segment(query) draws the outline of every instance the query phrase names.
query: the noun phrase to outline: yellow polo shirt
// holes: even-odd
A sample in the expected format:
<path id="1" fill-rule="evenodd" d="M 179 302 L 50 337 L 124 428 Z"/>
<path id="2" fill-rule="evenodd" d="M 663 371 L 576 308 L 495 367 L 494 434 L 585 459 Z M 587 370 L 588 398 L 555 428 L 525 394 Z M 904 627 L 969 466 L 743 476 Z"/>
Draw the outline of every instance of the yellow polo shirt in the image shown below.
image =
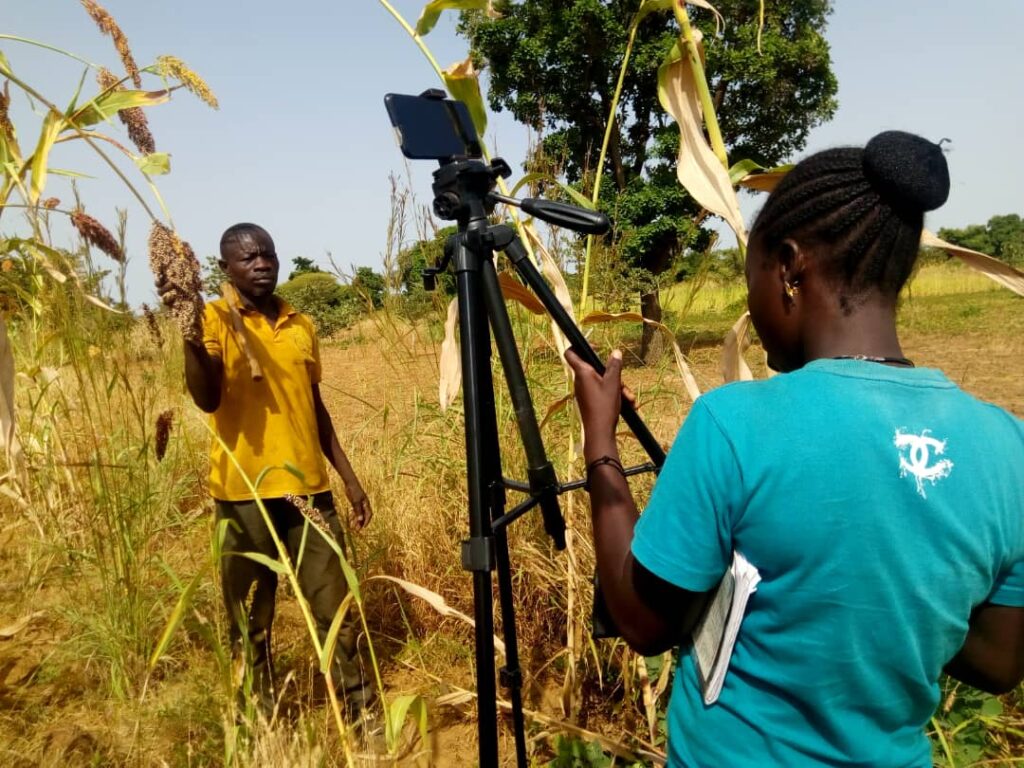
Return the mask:
<path id="1" fill-rule="evenodd" d="M 317 337 L 312 321 L 279 298 L 280 314 L 274 323 L 256 310 L 240 309 L 249 346 L 264 371 L 261 381 L 252 380 L 249 364 L 234 330 L 225 298 L 207 303 L 204 314 L 204 344 L 209 354 L 221 358 L 224 368 L 219 408 L 211 415 L 212 427 L 254 484 L 262 472 L 269 468 L 257 487 L 261 498 L 276 498 L 290 493 L 305 495 L 328 490 L 329 484 L 325 461 L 319 442 L 312 387 L 321 380 L 321 365 Z M 218 439 L 211 447 L 209 489 L 214 498 L 226 501 L 252 500 L 253 495 L 233 461 Z M 288 465 L 303 475 L 302 479 L 284 467 Z"/>

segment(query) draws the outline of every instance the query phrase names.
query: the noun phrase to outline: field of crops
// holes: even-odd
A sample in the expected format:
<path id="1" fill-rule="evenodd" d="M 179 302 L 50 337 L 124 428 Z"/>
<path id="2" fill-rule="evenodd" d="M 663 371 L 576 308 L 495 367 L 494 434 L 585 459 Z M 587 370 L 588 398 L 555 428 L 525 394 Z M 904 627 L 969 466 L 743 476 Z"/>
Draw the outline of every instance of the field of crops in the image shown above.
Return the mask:
<path id="1" fill-rule="evenodd" d="M 211 553 L 212 514 L 204 492 L 207 434 L 202 416 L 183 393 L 179 344 L 165 323 L 157 340 L 142 321 L 113 329 L 90 304 L 69 305 L 66 331 L 77 328 L 73 344 L 37 351 L 38 366 L 19 368 L 19 424 L 31 473 L 31 503 L 20 508 L 7 500 L 0 545 L 0 587 L 4 595 L 0 635 L 0 739 L 7 764 L 288 765 L 344 764 L 373 752 L 393 761 L 461 765 L 475 750 L 471 632 L 465 622 L 432 604 L 440 598 L 457 611 L 472 614 L 470 581 L 458 565 L 458 544 L 467 530 L 460 406 L 438 410 L 439 317 L 413 325 L 384 309 L 324 344 L 324 397 L 378 512 L 370 528 L 354 539 L 353 558 L 362 586 L 363 608 L 388 703 L 412 696 L 424 712 L 428 738 L 421 736 L 416 717 L 407 717 L 390 744 L 338 737 L 300 610 L 284 585 L 274 644 L 284 693 L 276 723 L 249 728 L 235 708 Z M 643 690 L 666 697 L 653 661 L 643 662 L 618 642 L 588 640 L 590 550 L 586 496 L 572 495 L 562 504 L 573 533 L 567 553 L 554 553 L 536 519 L 527 518 L 513 529 L 512 547 L 532 744 L 540 761 L 590 750 L 593 766 L 607 753 L 656 753 L 662 736 L 655 721 L 651 740 Z M 928 296 L 912 289 L 900 312 L 907 353 L 920 364 L 939 366 L 968 390 L 1019 413 L 1024 412 L 1024 317 L 1019 300 L 1003 290 L 965 290 L 961 271 L 936 266 L 918 277 Z M 1016 752 L 1016 735 L 1024 724 L 1023 692 L 995 699 L 952 688 L 936 721 L 961 765 Z M 653 368 L 630 366 L 625 375 L 660 440 L 669 441 L 689 406 L 674 364 Z M 526 312 L 513 311 L 538 411 L 543 413 L 564 396 L 564 380 L 544 326 Z M 682 318 L 679 339 L 702 388 L 718 386 L 721 345 L 703 339 L 725 333 L 735 317 L 712 306 Z M 559 410 L 544 424 L 544 436 L 562 478 L 579 473 L 579 462 L 567 457 L 569 414 Z M 507 400 L 498 405 L 510 475 L 524 471 Z M 28 328 L 14 337 L 20 360 L 32 359 Z M 156 418 L 168 410 L 174 415 L 168 439 L 156 434 Z M 384 577 L 395 577 L 429 589 L 424 600 Z M 627 347 L 638 340 L 619 329 L 613 340 Z M 757 345 L 746 353 L 754 371 L 761 367 Z M 594 340 L 606 352 L 614 338 L 607 332 Z M 633 488 L 642 501 L 650 484 L 639 480 Z M 157 443 L 166 439 L 166 456 L 156 460 Z"/>

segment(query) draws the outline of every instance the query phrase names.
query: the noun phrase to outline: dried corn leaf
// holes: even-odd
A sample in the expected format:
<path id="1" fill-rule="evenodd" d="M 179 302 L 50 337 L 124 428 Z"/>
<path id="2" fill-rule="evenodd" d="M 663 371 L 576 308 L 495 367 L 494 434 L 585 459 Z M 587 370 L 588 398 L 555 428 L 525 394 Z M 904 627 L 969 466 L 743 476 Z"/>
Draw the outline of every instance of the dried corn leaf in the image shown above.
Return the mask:
<path id="1" fill-rule="evenodd" d="M 729 170 L 730 179 L 733 184 L 737 184 L 745 188 L 756 191 L 771 192 L 792 168 L 792 163 L 771 168 L 765 168 L 755 161 L 748 159 L 735 163 Z"/>
<path id="2" fill-rule="evenodd" d="M 90 303 L 91 303 L 100 308 L 115 314 L 123 314 L 123 311 L 115 308 L 109 305 L 100 299 L 84 291 L 83 287 L 83 298 Z"/>
<path id="3" fill-rule="evenodd" d="M 517 280 L 510 274 L 503 272 L 498 275 L 503 296 L 508 300 L 514 300 L 534 314 L 542 315 L 546 313 L 544 306 L 531 290 Z"/>
<path id="4" fill-rule="evenodd" d="M 228 305 L 229 313 L 236 339 L 246 358 L 250 369 L 250 374 L 253 381 L 261 381 L 263 377 L 262 367 L 252 349 L 240 312 L 241 300 L 236 288 L 231 282 L 227 281 L 221 284 L 221 294 L 225 299 Z"/>
<path id="5" fill-rule="evenodd" d="M 704 135 L 703 116 L 691 64 L 683 49 L 683 44 L 678 42 L 658 71 L 658 85 L 659 99 L 663 107 L 676 121 L 680 130 L 680 146 L 677 164 L 677 179 L 701 206 L 724 219 L 734 231 L 739 241 L 746 244 L 747 235 L 735 192 L 727 171 L 713 151 Z M 695 37 L 700 31 L 694 30 Z"/>
<path id="6" fill-rule="evenodd" d="M 6 323 L 0 316 L 0 448 L 4 452 L 9 476 L 17 475 L 21 462 L 21 449 L 16 430 L 16 411 L 14 387 L 15 381 L 15 365 Z"/>
<path id="7" fill-rule="evenodd" d="M 722 374 L 725 382 L 753 380 L 753 375 L 743 355 L 750 343 L 748 333 L 750 318 L 749 312 L 745 312 L 737 321 L 725 337 L 722 355 Z"/>
<path id="8" fill-rule="evenodd" d="M 753 191 L 768 192 L 772 192 L 782 180 L 792 167 L 784 167 L 786 168 L 772 169 L 761 172 L 755 172 L 748 175 L 739 180 L 738 184 L 742 187 Z"/>
<path id="9" fill-rule="evenodd" d="M 648 735 L 651 742 L 655 741 L 657 733 L 658 715 L 656 707 L 656 698 L 653 692 L 644 656 L 637 654 L 635 658 L 637 672 L 641 685 L 642 699 L 648 726 Z"/>
<path id="10" fill-rule="evenodd" d="M 672 656 L 672 652 L 665 652 L 661 658 L 661 669 L 657 683 L 654 689 L 655 699 L 659 699 L 667 689 L 673 672 Z"/>
<path id="11" fill-rule="evenodd" d="M 485 10 L 490 18 L 500 18 L 499 14 L 493 9 L 491 0 L 432 0 L 424 6 L 415 28 L 416 34 L 422 36 L 428 34 L 435 26 L 443 10 Z"/>
<path id="12" fill-rule="evenodd" d="M 643 0 L 637 14 L 634 18 L 634 24 L 638 24 L 641 21 L 649 14 L 655 12 L 671 10 L 676 0 Z M 725 24 L 722 14 L 713 6 L 705 0 L 686 0 L 686 4 L 696 6 L 711 11 L 715 17 L 716 25 L 716 35 L 720 33 Z"/>
<path id="13" fill-rule="evenodd" d="M 38 143 L 31 159 L 31 167 L 30 204 L 35 205 L 38 201 L 45 186 L 48 172 L 49 154 L 58 136 L 65 126 L 65 121 L 63 116 L 54 111 L 49 111 L 44 119 Z"/>
<path id="14" fill-rule="evenodd" d="M 983 253 L 952 244 L 939 238 L 928 230 L 923 230 L 920 244 L 925 247 L 939 248 L 960 259 L 973 268 L 984 274 L 991 279 L 1019 295 L 1024 295 L 1024 272 Z"/>
<path id="15" fill-rule="evenodd" d="M 555 415 L 562 410 L 574 400 L 574 395 L 570 394 L 562 397 L 557 400 L 549 406 L 539 426 L 540 429 L 543 430 L 548 421 Z"/>
<path id="16" fill-rule="evenodd" d="M 448 306 L 447 315 L 444 327 L 444 338 L 442 344 L 439 365 L 439 402 L 443 412 L 455 399 L 458 394 L 461 382 L 461 360 L 460 353 L 456 339 L 456 330 L 459 316 L 457 299 L 452 299 Z"/>
<path id="17" fill-rule="evenodd" d="M 0 628 L 0 639 L 10 639 L 23 630 L 34 620 L 44 615 L 44 611 L 37 611 L 26 615 L 12 623 L 4 627 Z"/>
<path id="18" fill-rule="evenodd" d="M 551 286 L 559 302 L 571 319 L 574 319 L 574 310 L 570 292 L 560 269 L 541 240 L 532 223 L 526 223 L 523 228 L 529 240 L 540 254 L 541 260 L 541 272 Z M 551 325 L 552 335 L 564 367 L 568 371 L 568 366 L 564 362 L 564 354 L 569 348 L 569 342 L 556 323 L 552 318 Z"/>
<path id="19" fill-rule="evenodd" d="M 473 619 L 460 611 L 451 607 L 440 594 L 414 583 L 396 577 L 385 575 L 377 575 L 368 578 L 367 581 L 382 580 L 396 584 L 409 594 L 424 601 L 444 618 L 455 618 L 471 626 L 476 627 Z M 505 644 L 499 637 L 494 636 L 495 649 L 504 656 L 505 653 Z"/>
<path id="20" fill-rule="evenodd" d="M 671 330 L 663 324 L 643 317 L 639 312 L 610 313 L 598 311 L 590 313 L 580 321 L 582 325 L 619 321 L 625 321 L 645 323 L 658 330 L 672 347 L 675 361 L 685 388 L 692 401 L 700 397 L 700 390 L 692 371 Z"/>
<path id="21" fill-rule="evenodd" d="M 453 98 L 466 104 L 478 136 L 482 139 L 485 134 L 487 123 L 487 112 L 483 102 L 479 82 L 479 73 L 475 68 L 471 57 L 467 57 L 464 61 L 455 63 L 441 73 L 446 87 Z"/>

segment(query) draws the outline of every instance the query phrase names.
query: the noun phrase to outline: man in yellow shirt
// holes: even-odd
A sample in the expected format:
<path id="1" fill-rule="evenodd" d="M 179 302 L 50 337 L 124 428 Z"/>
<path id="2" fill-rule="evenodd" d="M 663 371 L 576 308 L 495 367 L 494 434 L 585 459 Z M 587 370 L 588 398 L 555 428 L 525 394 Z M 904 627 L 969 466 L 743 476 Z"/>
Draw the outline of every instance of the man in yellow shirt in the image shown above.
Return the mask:
<path id="1" fill-rule="evenodd" d="M 372 513 L 369 501 L 345 454 L 320 395 L 321 366 L 317 336 L 312 322 L 274 294 L 280 265 L 271 236 L 255 224 L 235 224 L 224 233 L 220 242 L 221 266 L 238 295 L 236 319 L 226 297 L 205 305 L 202 342 L 185 342 L 185 373 L 188 390 L 197 406 L 209 414 L 217 437 L 211 447 L 209 488 L 216 505 L 218 520 L 227 520 L 221 567 L 222 590 L 229 617 L 232 648 L 236 653 L 245 648 L 257 702 L 266 714 L 274 707 L 271 637 L 277 582 L 277 573 L 241 553 L 254 552 L 276 560 L 279 554 L 254 498 L 258 493 L 297 572 L 300 588 L 309 603 L 322 643 L 347 590 L 338 556 L 317 531 L 306 527 L 306 518 L 287 497 L 309 497 L 340 544 L 343 536 L 332 498 L 324 457 L 341 476 L 357 529 L 366 525 Z M 332 668 L 333 681 L 352 714 L 359 712 L 372 697 L 359 662 L 355 624 L 347 623 L 339 633 Z M 263 375 L 257 378 L 248 357 L 256 360 Z M 162 296 L 170 287 L 159 284 Z M 244 627 L 249 643 L 242 642 Z"/>

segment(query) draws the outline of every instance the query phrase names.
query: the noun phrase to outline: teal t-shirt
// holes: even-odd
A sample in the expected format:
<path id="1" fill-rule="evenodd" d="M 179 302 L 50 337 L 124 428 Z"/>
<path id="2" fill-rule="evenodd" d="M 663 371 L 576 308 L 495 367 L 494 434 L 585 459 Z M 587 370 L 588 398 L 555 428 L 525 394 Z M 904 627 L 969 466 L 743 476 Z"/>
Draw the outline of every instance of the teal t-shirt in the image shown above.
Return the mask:
<path id="1" fill-rule="evenodd" d="M 680 431 L 635 532 L 631 551 L 648 570 L 683 589 L 700 592 L 715 588 L 737 550 L 759 569 L 762 579 L 748 606 L 719 701 L 704 705 L 690 653 L 683 653 L 668 711 L 669 766 L 872 766 L 932 766 L 931 753 L 923 728 L 937 708 L 940 671 L 962 646 L 972 608 L 983 602 L 1024 607 L 1024 421 L 965 394 L 937 370 L 901 368 L 854 360 L 822 360 L 769 380 L 728 385 L 701 396 Z"/>

